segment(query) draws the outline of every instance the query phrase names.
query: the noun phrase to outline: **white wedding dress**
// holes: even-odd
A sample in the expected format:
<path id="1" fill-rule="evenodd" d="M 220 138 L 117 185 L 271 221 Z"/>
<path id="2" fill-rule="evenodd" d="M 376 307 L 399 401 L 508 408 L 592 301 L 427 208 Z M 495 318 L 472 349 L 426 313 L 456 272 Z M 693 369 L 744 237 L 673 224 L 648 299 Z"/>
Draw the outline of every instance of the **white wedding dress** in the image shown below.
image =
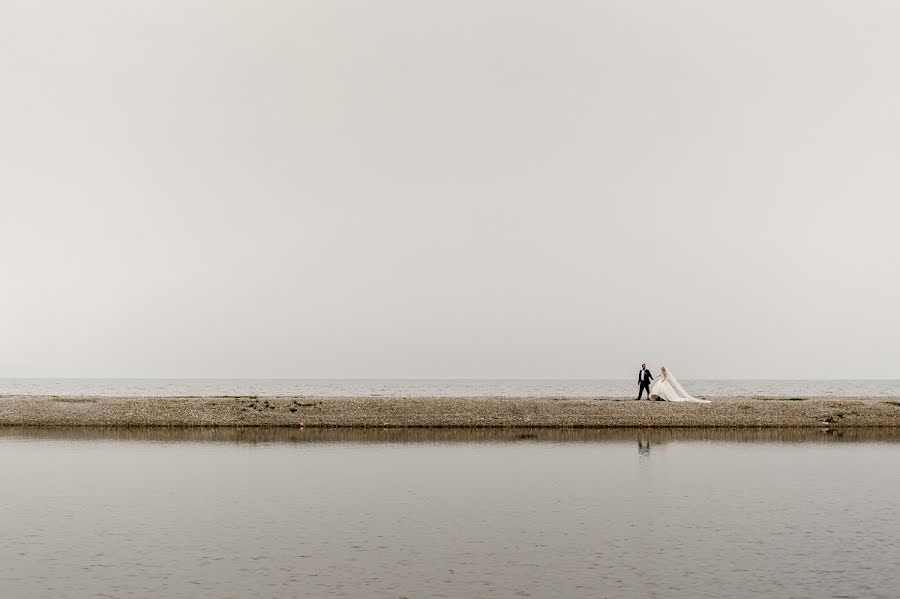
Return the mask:
<path id="1" fill-rule="evenodd" d="M 674 402 L 712 403 L 708 400 L 702 399 L 694 397 L 687 393 L 670 371 L 664 377 L 661 373 L 654 381 L 650 389 L 650 395 L 651 399 L 657 399 Z"/>

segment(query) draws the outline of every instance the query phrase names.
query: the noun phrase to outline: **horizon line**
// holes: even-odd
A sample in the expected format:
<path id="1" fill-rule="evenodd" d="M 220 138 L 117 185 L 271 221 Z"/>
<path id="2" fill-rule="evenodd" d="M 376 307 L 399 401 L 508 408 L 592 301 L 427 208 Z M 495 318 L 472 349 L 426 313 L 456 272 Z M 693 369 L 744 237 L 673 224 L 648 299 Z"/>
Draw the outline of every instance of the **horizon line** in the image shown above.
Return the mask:
<path id="1" fill-rule="evenodd" d="M 210 377 L 206 376 L 188 377 L 177 377 L 116 376 L 110 377 L 84 376 L 0 376 L 0 380 L 156 380 L 160 381 L 177 380 L 210 381 L 214 380 L 229 381 L 246 381 L 250 380 L 267 381 L 399 381 L 416 382 L 439 381 L 533 381 L 537 382 L 560 381 L 628 381 L 632 378 L 606 377 L 593 378 L 583 377 L 562 378 L 556 377 L 539 378 L 531 377 L 498 377 L 490 378 L 468 377 L 432 378 L 390 377 Z M 900 377 L 858 377 L 816 378 L 802 377 L 798 378 L 738 377 L 685 377 L 685 380 L 750 381 L 758 381 L 762 380 L 777 381 L 898 381 Z"/>

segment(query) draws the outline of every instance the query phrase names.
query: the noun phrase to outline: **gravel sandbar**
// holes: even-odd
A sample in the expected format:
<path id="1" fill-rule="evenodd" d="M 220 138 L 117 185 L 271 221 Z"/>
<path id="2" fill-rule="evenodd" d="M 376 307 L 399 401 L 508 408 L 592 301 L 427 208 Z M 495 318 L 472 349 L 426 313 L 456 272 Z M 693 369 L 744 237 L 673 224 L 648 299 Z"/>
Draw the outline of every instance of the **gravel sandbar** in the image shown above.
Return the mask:
<path id="1" fill-rule="evenodd" d="M 0 426 L 142 426 L 389 427 L 730 427 L 900 427 L 900 397 L 825 397 L 801 399 L 738 397 L 709 397 L 711 404 L 687 404 L 616 398 L 517 397 L 406 397 L 398 398 L 374 397 L 130 397 L 1 396 L 0 401 Z"/>

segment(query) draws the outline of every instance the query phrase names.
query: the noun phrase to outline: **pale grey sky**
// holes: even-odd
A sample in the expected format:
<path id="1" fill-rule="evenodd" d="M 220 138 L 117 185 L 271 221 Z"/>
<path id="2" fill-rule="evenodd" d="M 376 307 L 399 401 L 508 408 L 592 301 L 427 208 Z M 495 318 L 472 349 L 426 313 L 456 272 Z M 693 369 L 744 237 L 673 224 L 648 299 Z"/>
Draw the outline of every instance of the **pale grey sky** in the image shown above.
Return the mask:
<path id="1" fill-rule="evenodd" d="M 759 0 L 536 1 L 532 0 L 80 0 L 0 0 L 0 253 L 0 376 L 299 377 L 630 377 L 641 361 L 667 364 L 682 378 L 805 378 L 900 377 L 900 280 L 896 264 L 900 251 L 900 3 L 891 1 Z"/>

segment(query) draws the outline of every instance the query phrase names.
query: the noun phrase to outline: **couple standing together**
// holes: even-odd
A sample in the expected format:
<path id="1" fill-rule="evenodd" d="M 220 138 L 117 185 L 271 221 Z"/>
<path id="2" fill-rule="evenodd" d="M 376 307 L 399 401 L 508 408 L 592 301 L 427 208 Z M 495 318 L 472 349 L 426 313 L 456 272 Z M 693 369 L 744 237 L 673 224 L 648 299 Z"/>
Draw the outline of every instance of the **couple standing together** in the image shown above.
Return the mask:
<path id="1" fill-rule="evenodd" d="M 655 379 L 647 368 L 646 364 L 642 364 L 639 373 L 638 381 L 639 385 L 639 395 L 636 400 L 641 400 L 644 392 L 647 391 L 648 399 L 661 401 L 684 402 L 711 403 L 707 400 L 698 398 L 689 395 L 664 365 Z"/>

